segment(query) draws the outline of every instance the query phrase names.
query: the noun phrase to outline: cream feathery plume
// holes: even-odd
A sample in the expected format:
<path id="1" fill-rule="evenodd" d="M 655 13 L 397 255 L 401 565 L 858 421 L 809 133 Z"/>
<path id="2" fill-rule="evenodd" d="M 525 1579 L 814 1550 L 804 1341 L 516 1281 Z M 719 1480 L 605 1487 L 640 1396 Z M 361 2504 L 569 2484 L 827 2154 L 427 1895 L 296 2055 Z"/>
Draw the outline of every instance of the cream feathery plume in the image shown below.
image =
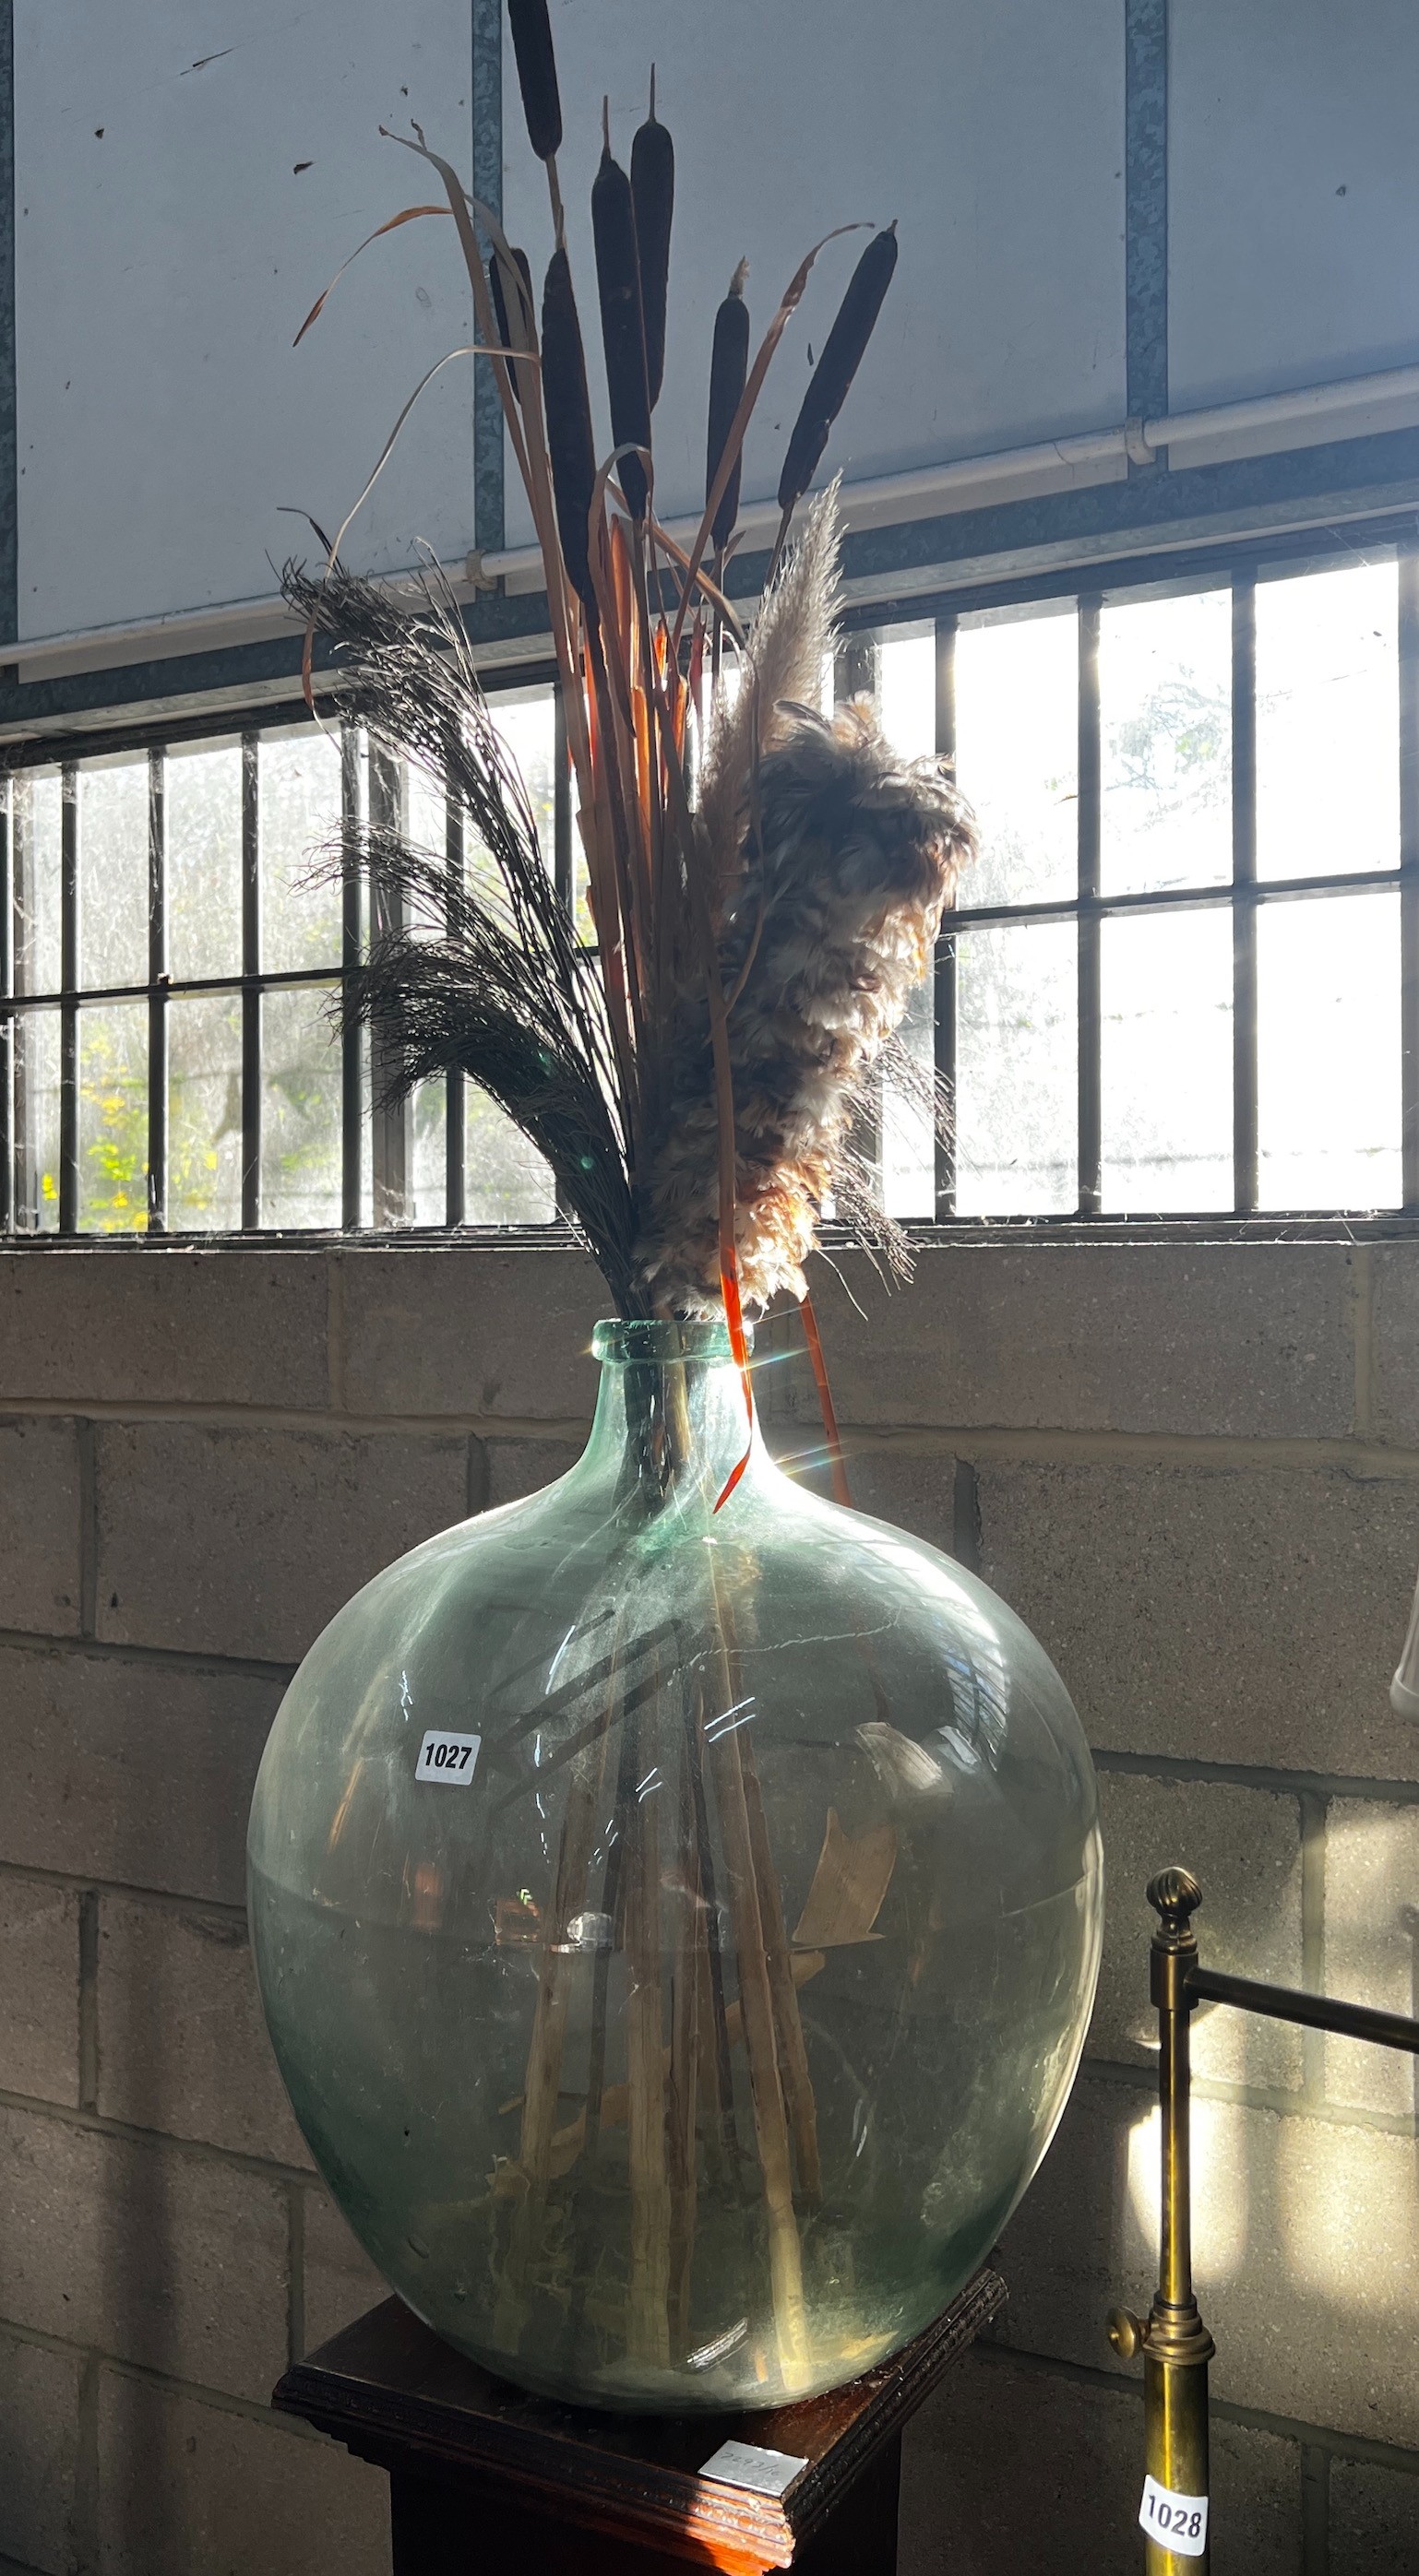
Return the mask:
<path id="1" fill-rule="evenodd" d="M 719 965 L 727 997 L 736 1148 L 736 1246 L 744 1304 L 761 1312 L 779 1292 L 806 1293 L 802 1263 L 814 1244 L 822 1204 L 842 1163 L 865 1082 L 929 966 L 944 907 L 976 845 L 974 820 L 946 765 L 932 758 L 904 762 L 886 742 L 867 703 L 859 702 L 830 722 L 800 706 L 775 709 L 776 747 L 761 761 L 751 823 L 740 841 L 740 872 L 719 944 Z M 664 1117 L 641 1198 L 645 1216 L 634 1258 L 649 1301 L 664 1315 L 707 1314 L 720 1306 L 716 1104 L 707 1008 L 685 996 Z"/>
<path id="2" fill-rule="evenodd" d="M 716 922 L 740 872 L 742 842 L 755 766 L 786 736 L 793 719 L 784 709 L 819 703 L 824 663 L 833 641 L 840 535 L 838 513 L 839 483 L 836 479 L 813 507 L 755 621 L 744 652 L 737 691 L 720 684 L 699 785 L 698 811 L 709 860 L 711 913 Z"/>

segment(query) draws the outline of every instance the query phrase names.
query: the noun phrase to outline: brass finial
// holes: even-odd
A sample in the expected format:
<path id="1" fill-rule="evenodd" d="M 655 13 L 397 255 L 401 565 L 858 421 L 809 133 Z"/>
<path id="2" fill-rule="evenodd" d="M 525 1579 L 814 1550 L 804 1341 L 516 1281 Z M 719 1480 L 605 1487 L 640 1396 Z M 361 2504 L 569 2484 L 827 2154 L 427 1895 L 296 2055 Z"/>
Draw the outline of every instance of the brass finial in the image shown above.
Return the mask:
<path id="1" fill-rule="evenodd" d="M 1188 1938 L 1191 1918 L 1203 1901 L 1199 1884 L 1187 1869 L 1175 1865 L 1162 1871 L 1148 1883 L 1146 1899 L 1159 1915 L 1162 1935 L 1175 1941 Z"/>

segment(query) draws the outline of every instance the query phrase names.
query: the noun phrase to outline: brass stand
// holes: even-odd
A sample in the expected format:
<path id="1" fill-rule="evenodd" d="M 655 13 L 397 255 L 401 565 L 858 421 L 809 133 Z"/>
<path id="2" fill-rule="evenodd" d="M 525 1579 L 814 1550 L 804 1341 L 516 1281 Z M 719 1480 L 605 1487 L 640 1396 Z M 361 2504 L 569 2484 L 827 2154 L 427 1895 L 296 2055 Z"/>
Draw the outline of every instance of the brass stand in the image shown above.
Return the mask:
<path id="1" fill-rule="evenodd" d="M 1209 2498 L 1208 2363 L 1216 2347 L 1195 2305 L 1191 2271 L 1190 2100 L 1189 2015 L 1199 2001 L 1213 2001 L 1419 2055 L 1419 2020 L 1203 1969 L 1190 1919 L 1203 1901 L 1199 1884 L 1186 1870 L 1172 1866 L 1150 1881 L 1146 1897 L 1160 1918 L 1150 1948 L 1150 1990 L 1160 2018 L 1161 2208 L 1159 2284 L 1147 2320 L 1117 2308 L 1108 2317 L 1109 2340 L 1124 2359 L 1143 2353 L 1147 2476 L 1172 2498 Z M 1172 2547 L 1144 2530 L 1145 2576 L 1207 2576 L 1210 2537 L 1204 2525 L 1201 2547 Z"/>

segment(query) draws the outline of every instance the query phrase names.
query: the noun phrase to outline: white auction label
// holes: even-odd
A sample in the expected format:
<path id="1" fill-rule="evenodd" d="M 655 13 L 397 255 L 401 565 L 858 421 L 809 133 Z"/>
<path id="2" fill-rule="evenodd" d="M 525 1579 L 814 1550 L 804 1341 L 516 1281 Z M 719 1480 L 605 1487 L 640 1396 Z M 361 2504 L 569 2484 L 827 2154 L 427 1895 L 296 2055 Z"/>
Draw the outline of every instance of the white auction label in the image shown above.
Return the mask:
<path id="1" fill-rule="evenodd" d="M 452 1733 L 430 1729 L 424 1734 L 416 1766 L 416 1779 L 447 1785 L 466 1785 L 472 1778 L 481 1742 L 481 1735 Z"/>
<path id="2" fill-rule="evenodd" d="M 1138 2520 L 1146 2535 L 1157 2544 L 1181 2556 L 1202 2557 L 1207 2547 L 1208 2497 L 1180 2494 L 1162 2486 L 1151 2475 L 1146 2477 Z"/>
<path id="3" fill-rule="evenodd" d="M 736 2441 L 727 2441 L 701 2466 L 700 2476 L 724 2484 L 773 2497 L 781 2497 L 808 2465 L 806 2458 L 781 2453 L 776 2450 Z"/>

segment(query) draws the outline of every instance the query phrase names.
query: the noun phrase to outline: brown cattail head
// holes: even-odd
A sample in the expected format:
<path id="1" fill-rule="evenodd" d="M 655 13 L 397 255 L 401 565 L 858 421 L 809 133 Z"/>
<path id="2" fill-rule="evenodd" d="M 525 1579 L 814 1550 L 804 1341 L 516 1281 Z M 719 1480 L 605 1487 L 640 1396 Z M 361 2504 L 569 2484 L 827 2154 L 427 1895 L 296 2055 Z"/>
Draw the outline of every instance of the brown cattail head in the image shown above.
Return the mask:
<path id="1" fill-rule="evenodd" d="M 597 613 L 589 562 L 589 520 L 594 494 L 596 466 L 584 353 L 567 252 L 559 247 L 549 263 L 544 288 L 542 318 L 543 395 L 559 537 L 568 577 L 593 622 Z"/>
<path id="2" fill-rule="evenodd" d="M 898 251 L 894 224 L 874 236 L 858 262 L 813 373 L 788 446 L 778 489 L 779 508 L 788 514 L 807 489 L 866 348 L 895 268 Z"/>
<path id="3" fill-rule="evenodd" d="M 535 310 L 532 291 L 530 264 L 524 251 L 514 248 L 512 255 L 522 279 L 526 302 L 524 308 L 515 294 L 511 311 L 506 297 L 500 257 L 495 249 L 488 263 L 488 279 L 500 340 L 504 347 L 521 348 L 531 345 L 530 318 Z M 519 403 L 523 401 L 522 371 L 514 364 L 509 370 L 514 393 Z"/>
<path id="4" fill-rule="evenodd" d="M 709 395 L 705 500 L 707 504 L 722 460 L 728 436 L 745 389 L 750 337 L 750 320 L 743 290 L 748 271 L 747 261 L 741 260 L 715 317 Z M 742 460 L 736 458 L 712 525 L 711 540 L 717 554 L 726 546 L 738 513 Z"/>
<path id="5" fill-rule="evenodd" d="M 528 132 L 534 153 L 544 161 L 550 161 L 562 145 L 562 115 L 547 0 L 508 0 L 508 16 Z"/>
<path id="6" fill-rule="evenodd" d="M 650 402 L 634 205 L 629 178 L 610 153 L 609 130 L 592 193 L 593 228 L 606 370 L 614 444 L 650 448 Z M 644 519 L 648 497 L 647 478 L 639 456 L 624 456 L 618 471 L 628 507 L 636 520 Z"/>
<path id="7" fill-rule="evenodd" d="M 636 230 L 646 354 L 649 405 L 653 411 L 663 383 L 668 296 L 668 274 L 674 194 L 675 162 L 673 143 L 667 128 L 657 120 L 655 110 L 655 80 L 652 68 L 650 114 L 633 137 L 630 176 Z"/>

